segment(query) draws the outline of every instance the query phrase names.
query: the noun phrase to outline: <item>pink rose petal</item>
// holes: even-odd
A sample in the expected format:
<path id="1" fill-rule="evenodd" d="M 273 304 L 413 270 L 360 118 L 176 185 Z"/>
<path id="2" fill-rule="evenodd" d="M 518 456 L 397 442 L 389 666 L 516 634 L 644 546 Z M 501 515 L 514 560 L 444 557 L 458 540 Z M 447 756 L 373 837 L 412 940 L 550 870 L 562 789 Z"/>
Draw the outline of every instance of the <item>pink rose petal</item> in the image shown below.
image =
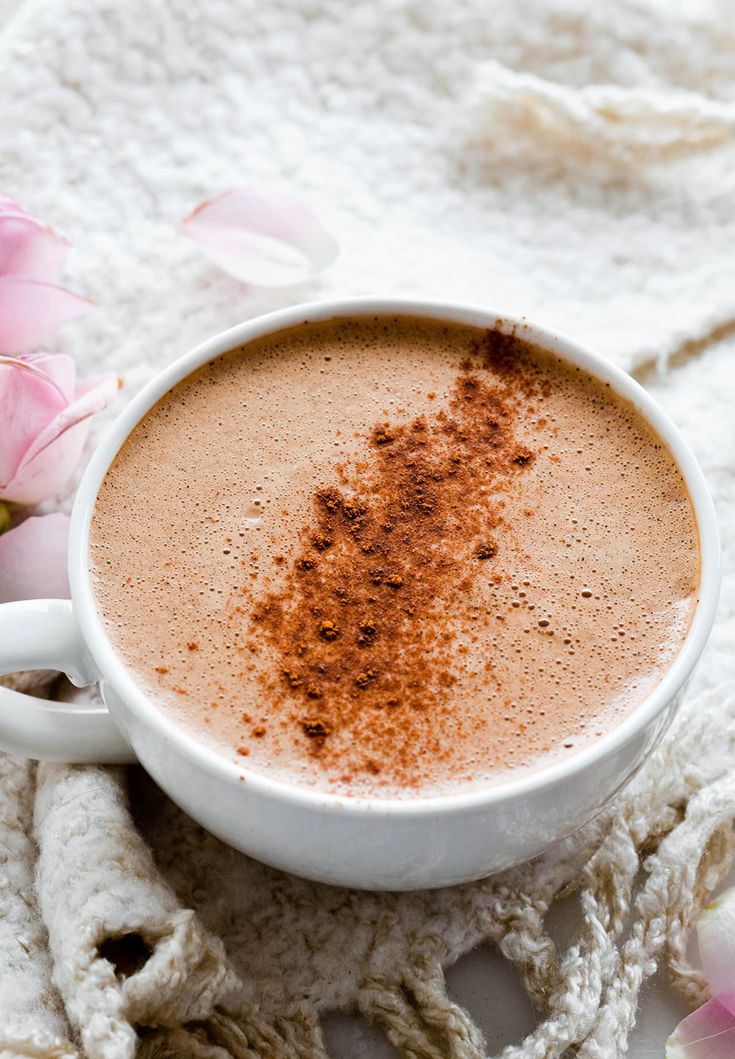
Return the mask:
<path id="1" fill-rule="evenodd" d="M 0 207 L 0 275 L 14 275 L 52 283 L 56 281 L 65 255 L 68 249 L 68 241 L 44 226 L 36 219 L 27 215 L 5 212 Z"/>
<path id="2" fill-rule="evenodd" d="M 78 382 L 76 378 L 76 366 L 72 357 L 65 354 L 38 354 L 22 354 L 13 359 L 24 363 L 33 369 L 44 373 L 58 388 L 68 403 L 78 395 Z"/>
<path id="3" fill-rule="evenodd" d="M 713 998 L 682 1021 L 666 1043 L 665 1059 L 732 1059 L 735 1054 L 735 994 Z"/>
<path id="4" fill-rule="evenodd" d="M 0 276 L 0 352 L 14 354 L 37 345 L 50 338 L 60 326 L 86 311 L 92 303 L 78 295 L 51 284 L 16 276 Z"/>
<path id="5" fill-rule="evenodd" d="M 67 380 L 62 377 L 71 375 L 71 385 L 73 390 L 75 370 L 72 358 L 59 356 L 58 360 L 62 363 L 47 372 L 30 358 L 18 358 L 0 357 L 0 422 L 3 426 L 0 435 L 0 498 L 4 497 L 7 484 L 11 482 L 28 449 L 39 434 L 68 405 L 67 387 L 58 384 Z M 55 358 L 41 358 L 47 362 Z"/>
<path id="6" fill-rule="evenodd" d="M 309 279 L 330 265 L 337 257 L 339 250 L 337 243 L 312 212 L 290 193 L 283 191 L 260 191 L 244 188 L 230 190 L 199 205 L 183 222 L 184 230 L 220 268 L 246 283 L 266 287 L 296 284 Z"/>
<path id="7" fill-rule="evenodd" d="M 67 549 L 69 518 L 60 512 L 49 515 L 29 518 L 16 527 L 0 536 L 0 603 L 24 599 L 47 598 L 69 598 L 69 587 L 67 573 Z"/>
<path id="8" fill-rule="evenodd" d="M 77 380 L 74 393 L 74 396 L 77 401 L 88 394 L 93 391 L 97 391 L 98 395 L 103 392 L 107 395 L 106 403 L 101 407 L 106 407 L 106 405 L 115 395 L 117 391 L 122 388 L 124 384 L 121 378 L 113 373 L 104 373 L 103 375 L 91 377 L 87 379 Z M 104 387 L 102 392 L 99 388 Z"/>
<path id="9" fill-rule="evenodd" d="M 36 436 L 25 453 L 12 478 L 2 490 L 2 498 L 24 504 L 37 503 L 63 488 L 77 465 L 87 437 L 92 416 L 106 407 L 117 393 L 119 381 L 116 375 L 109 373 L 97 378 L 92 385 L 80 387 L 80 396 L 72 403 L 63 408 Z"/>
<path id="10" fill-rule="evenodd" d="M 31 213 L 23 208 L 19 203 L 2 193 L 0 193 L 0 212 L 14 214 L 26 217 L 32 217 Z"/>
<path id="11" fill-rule="evenodd" d="M 735 888 L 731 888 L 718 896 L 704 908 L 697 924 L 697 936 L 701 965 L 713 994 L 735 993 Z M 732 1052 L 735 1057 L 735 1044 Z"/>

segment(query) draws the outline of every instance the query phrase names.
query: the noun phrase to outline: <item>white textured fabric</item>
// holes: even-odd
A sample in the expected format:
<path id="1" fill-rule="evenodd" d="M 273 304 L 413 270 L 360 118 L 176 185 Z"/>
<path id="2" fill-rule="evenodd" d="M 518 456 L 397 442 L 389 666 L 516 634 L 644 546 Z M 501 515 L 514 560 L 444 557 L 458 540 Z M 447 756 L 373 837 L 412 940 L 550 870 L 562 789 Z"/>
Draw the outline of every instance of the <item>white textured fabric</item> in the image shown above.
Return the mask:
<path id="1" fill-rule="evenodd" d="M 657 164 L 724 144 L 732 140 L 735 129 L 735 103 L 725 103 L 669 86 L 664 89 L 625 88 L 615 85 L 593 85 L 575 88 L 506 67 L 497 62 L 488 62 L 482 70 L 478 88 L 479 116 L 483 124 L 483 133 L 489 144 L 506 135 L 519 139 L 526 133 L 536 137 L 536 150 L 558 154 L 561 149 L 569 155 L 596 155 L 631 163 L 647 161 Z"/>
<path id="2" fill-rule="evenodd" d="M 138 774 L 128 810 L 124 775 L 114 770 L 41 767 L 35 798 L 38 901 L 49 935 L 50 960 L 37 924 L 24 970 L 3 940 L 14 917 L 34 915 L 28 893 L 31 770 L 9 760 L 3 763 L 0 841 L 7 896 L 0 911 L 0 997 L 23 997 L 17 1028 L 0 1019 L 0 1055 L 61 1055 L 77 1047 L 93 1059 L 200 1057 L 325 1057 L 317 1015 L 334 1007 L 355 1007 L 382 1024 L 404 1057 L 478 1059 L 486 1053 L 478 1029 L 445 992 L 442 970 L 480 939 L 493 940 L 517 967 L 542 1019 L 531 1038 L 505 1052 L 506 1059 L 553 1059 L 575 1044 L 582 1059 L 613 1059 L 624 1052 L 641 984 L 663 960 L 683 994 L 695 1004 L 705 989 L 684 955 L 690 917 L 732 860 L 735 750 L 735 544 L 733 326 L 735 3 L 693 0 L 675 6 L 656 0 L 512 2 L 277 0 L 160 1 L 30 0 L 0 39 L 0 186 L 73 238 L 66 281 L 99 301 L 96 311 L 68 328 L 58 341 L 86 370 L 118 369 L 132 394 L 157 368 L 199 340 L 254 313 L 303 298 L 356 293 L 421 294 L 474 301 L 555 325 L 640 372 L 691 438 L 712 485 L 724 530 L 725 574 L 720 618 L 685 712 L 664 745 L 611 811 L 543 858 L 490 881 L 426 895 L 360 895 L 305 883 L 253 863 L 200 831 Z M 342 243 L 342 258 L 317 284 L 286 293 L 249 290 L 215 271 L 180 233 L 177 221 L 201 198 L 234 184 L 266 182 L 288 179 Z M 579 933 L 559 954 L 544 922 L 550 904 L 574 886 L 580 891 Z M 138 962 L 115 969 L 110 940 L 119 936 Z M 50 968 L 68 1020 L 54 1007 Z"/>
<path id="3" fill-rule="evenodd" d="M 668 4 L 636 0 L 592 6 L 586 0 L 467 2 L 407 0 L 349 3 L 332 0 L 211 0 L 207 3 L 96 0 L 30 1 L 3 41 L 2 180 L 4 188 L 66 232 L 75 243 L 67 274 L 72 286 L 99 301 L 99 310 L 68 330 L 63 342 L 85 365 L 115 364 L 133 390 L 159 365 L 220 328 L 285 301 L 283 293 L 249 291 L 217 273 L 182 236 L 177 223 L 201 198 L 230 185 L 286 179 L 310 202 L 342 243 L 342 258 L 319 283 L 285 296 L 292 300 L 338 293 L 418 293 L 476 301 L 538 317 L 604 349 L 624 366 L 664 356 L 732 316 L 730 265 L 735 226 L 729 195 L 735 147 L 729 146 L 658 165 L 654 154 L 648 166 L 581 164 L 576 151 L 536 152 L 506 127 L 491 138 L 492 110 L 508 106 L 486 92 L 488 61 L 541 78 L 569 99 L 569 89 L 615 84 L 662 100 L 673 85 L 704 115 L 735 99 L 735 20 L 731 3 L 697 2 L 672 15 Z"/>
<path id="4" fill-rule="evenodd" d="M 34 893 L 34 873 L 35 853 L 31 824 L 33 809 L 33 764 L 2 755 L 0 761 L 0 949 L 0 1055 L 35 1055 L 66 1059 L 73 1054 L 66 1038 L 66 1027 L 59 999 L 51 984 L 51 960 L 48 953 L 46 933 L 39 916 Z"/>

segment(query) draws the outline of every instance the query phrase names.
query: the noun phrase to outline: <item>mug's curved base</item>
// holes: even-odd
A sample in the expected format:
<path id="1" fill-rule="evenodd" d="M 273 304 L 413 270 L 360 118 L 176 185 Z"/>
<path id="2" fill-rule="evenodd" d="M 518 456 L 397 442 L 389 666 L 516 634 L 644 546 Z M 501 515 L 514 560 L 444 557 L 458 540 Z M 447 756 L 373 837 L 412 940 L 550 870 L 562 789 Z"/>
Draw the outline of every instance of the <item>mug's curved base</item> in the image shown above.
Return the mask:
<path id="1" fill-rule="evenodd" d="M 158 731 L 142 725 L 110 689 L 106 693 L 115 716 L 124 718 L 125 731 L 143 767 L 183 810 L 227 844 L 269 865 L 321 883 L 358 889 L 402 891 L 442 887 L 476 880 L 529 859 L 586 824 L 615 796 L 646 758 L 669 725 L 683 696 L 683 689 L 666 711 L 611 757 L 592 763 L 569 779 L 508 793 L 508 788 L 497 788 L 501 796 L 453 811 L 438 800 L 435 814 L 427 798 L 422 814 L 410 815 L 393 812 L 394 801 L 382 811 L 377 799 L 363 809 L 345 797 L 341 813 L 330 799 L 327 813 L 316 797 L 307 802 L 295 788 L 291 797 L 264 796 L 257 782 L 250 784 L 246 769 L 237 777 L 207 767 L 208 758 L 194 760 L 171 754 L 167 741 Z"/>

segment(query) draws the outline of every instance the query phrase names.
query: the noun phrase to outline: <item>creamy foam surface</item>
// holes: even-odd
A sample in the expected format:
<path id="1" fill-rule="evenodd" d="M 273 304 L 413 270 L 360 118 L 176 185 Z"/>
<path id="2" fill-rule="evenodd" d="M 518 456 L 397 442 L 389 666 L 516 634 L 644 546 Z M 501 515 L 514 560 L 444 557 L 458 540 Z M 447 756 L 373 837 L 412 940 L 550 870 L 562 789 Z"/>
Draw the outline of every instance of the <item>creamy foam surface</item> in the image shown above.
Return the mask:
<path id="1" fill-rule="evenodd" d="M 473 328 L 398 317 L 309 323 L 260 340 L 211 362 L 168 393 L 132 433 L 104 479 L 93 517 L 89 548 L 95 595 L 109 637 L 137 681 L 165 713 L 248 771 L 340 793 L 393 797 L 484 785 L 573 753 L 617 724 L 659 682 L 685 638 L 698 594 L 699 558 L 694 511 L 672 456 L 634 409 L 601 383 L 522 341 Z"/>

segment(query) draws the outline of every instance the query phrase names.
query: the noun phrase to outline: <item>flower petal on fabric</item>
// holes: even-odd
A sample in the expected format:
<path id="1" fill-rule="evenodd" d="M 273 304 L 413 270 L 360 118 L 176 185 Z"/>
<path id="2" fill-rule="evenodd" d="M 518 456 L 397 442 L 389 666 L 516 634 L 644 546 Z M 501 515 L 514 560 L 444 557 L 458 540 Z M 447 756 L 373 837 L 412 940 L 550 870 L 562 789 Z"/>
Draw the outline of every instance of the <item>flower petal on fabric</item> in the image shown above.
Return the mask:
<path id="1" fill-rule="evenodd" d="M 50 338 L 60 326 L 83 313 L 93 304 L 87 299 L 52 284 L 16 276 L 0 276 L 0 353 L 14 354 L 33 347 Z"/>
<path id="2" fill-rule="evenodd" d="M 0 212 L 15 214 L 19 216 L 32 217 L 33 215 L 18 203 L 6 195 L 0 192 Z"/>
<path id="3" fill-rule="evenodd" d="M 124 385 L 123 379 L 113 373 L 105 373 L 102 375 L 79 380 L 76 383 L 74 396 L 76 401 L 94 391 L 106 394 L 108 399 L 103 407 L 109 404 L 116 391 L 120 390 Z"/>
<path id="4" fill-rule="evenodd" d="M 34 504 L 59 491 L 67 483 L 79 460 L 88 434 L 91 417 L 106 407 L 116 395 L 119 383 L 116 375 L 109 373 L 99 377 L 91 388 L 87 389 L 72 403 L 62 409 L 57 415 L 35 438 L 24 455 L 13 477 L 3 491 L 3 498 L 23 504 Z"/>
<path id="5" fill-rule="evenodd" d="M 69 518 L 60 512 L 47 515 L 30 517 L 19 525 L 0 536 L 0 603 L 24 599 L 47 598 L 69 598 L 69 588 L 67 569 L 67 550 Z"/>
<path id="6" fill-rule="evenodd" d="M 735 993 L 735 887 L 725 891 L 705 906 L 697 923 L 697 938 L 702 968 L 713 994 Z M 733 1042 L 733 1055 L 735 1055 L 735 1042 Z"/>
<path id="7" fill-rule="evenodd" d="M 281 191 L 264 192 L 245 188 L 230 190 L 199 205 L 183 222 L 184 230 L 218 266 L 236 278 L 250 284 L 269 287 L 302 283 L 328 267 L 336 258 L 339 252 L 338 244 L 312 212 L 289 192 Z"/>
<path id="8" fill-rule="evenodd" d="M 0 356 L 0 477 L 0 498 L 5 498 L 6 487 L 13 479 L 24 457 L 36 438 L 69 404 L 66 390 L 70 381 L 73 390 L 75 371 L 72 359 L 61 355 L 56 358 L 14 358 Z M 41 364 L 51 369 L 47 372 Z"/>
<path id="9" fill-rule="evenodd" d="M 69 244 L 64 238 L 44 226 L 35 218 L 15 213 L 3 212 L 0 207 L 0 275 L 14 275 L 52 283 L 56 281 Z"/>
<path id="10" fill-rule="evenodd" d="M 731 1059 L 735 1054 L 735 1015 L 732 1010 L 735 1003 L 735 994 L 713 998 L 684 1019 L 668 1039 L 666 1044 L 665 1059 Z"/>

